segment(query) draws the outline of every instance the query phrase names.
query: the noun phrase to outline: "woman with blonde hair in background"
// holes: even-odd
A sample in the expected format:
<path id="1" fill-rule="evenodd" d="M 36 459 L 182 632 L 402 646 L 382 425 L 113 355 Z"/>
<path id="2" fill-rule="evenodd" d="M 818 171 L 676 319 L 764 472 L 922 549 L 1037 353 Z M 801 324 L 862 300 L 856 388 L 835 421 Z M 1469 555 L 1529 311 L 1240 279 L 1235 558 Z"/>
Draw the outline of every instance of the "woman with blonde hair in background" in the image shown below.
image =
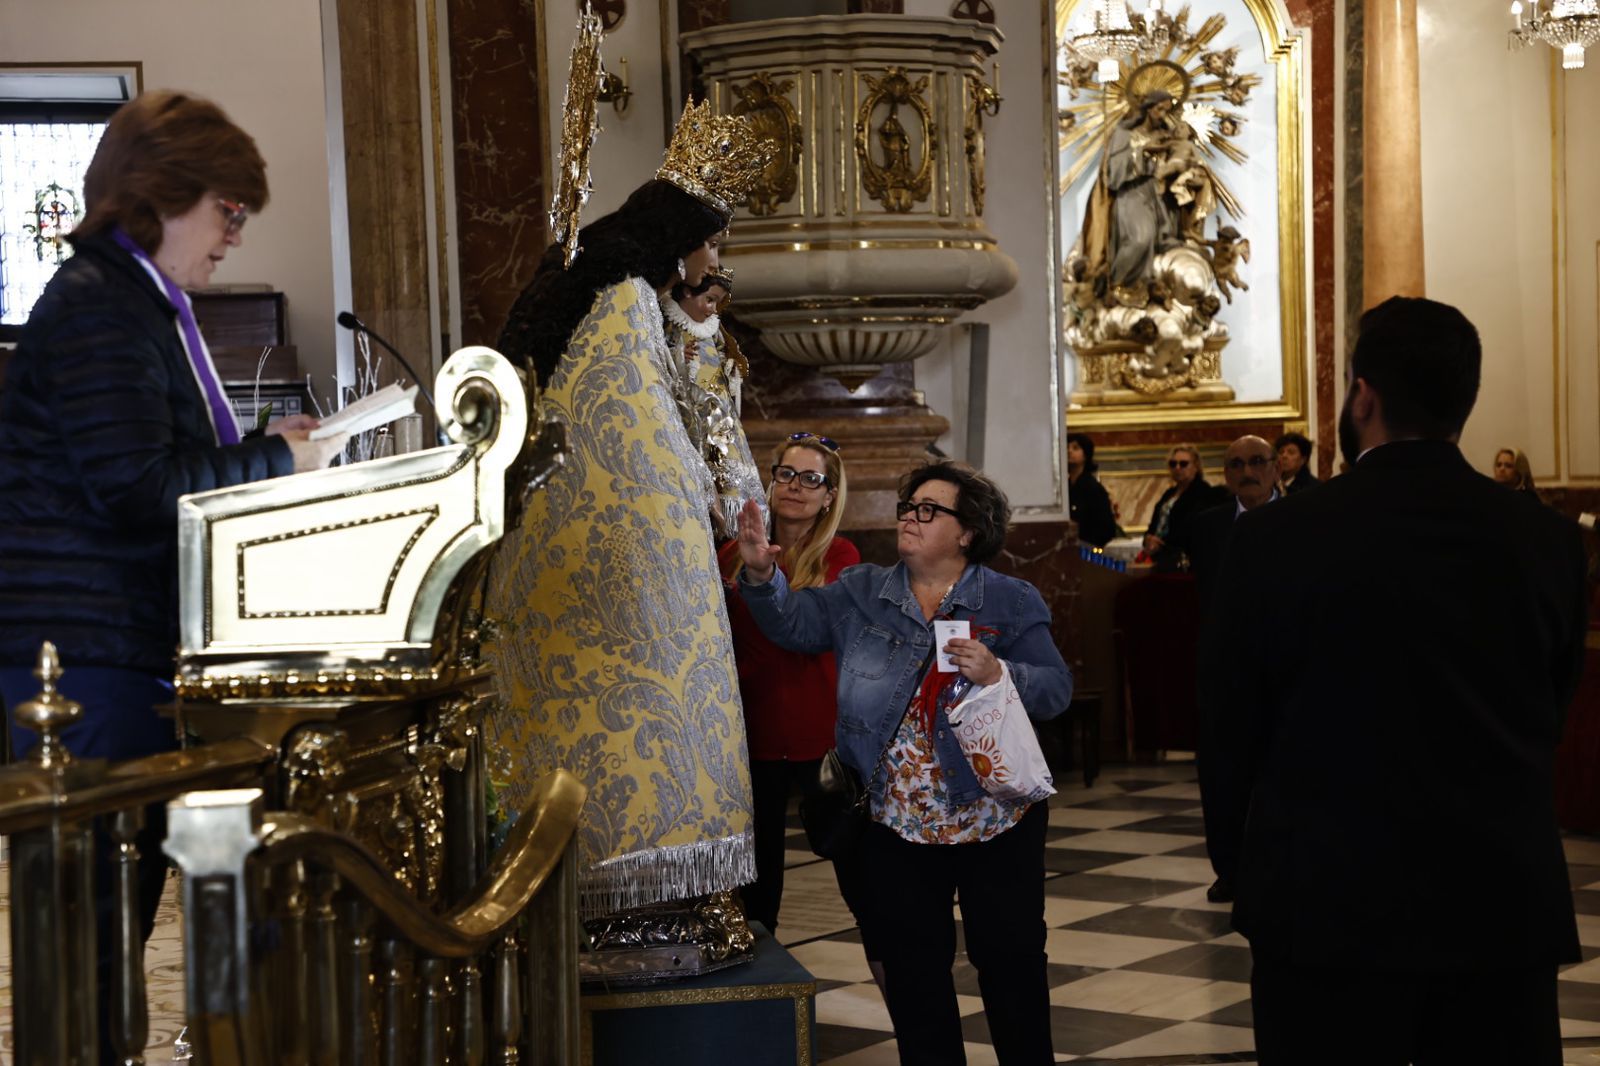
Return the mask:
<path id="1" fill-rule="evenodd" d="M 747 731 L 752 782 L 757 880 L 742 890 L 747 916 L 773 931 L 777 924 L 783 886 L 787 812 L 790 796 L 815 787 L 822 758 L 835 744 L 837 668 L 832 653 L 810 654 L 783 650 L 763 635 L 741 597 L 729 596 L 730 621 Z M 783 548 L 778 563 L 793 588 L 817 588 L 834 582 L 843 570 L 861 561 L 854 544 L 836 535 L 847 496 L 846 472 L 837 444 L 826 436 L 800 431 L 781 443 L 774 452 L 768 496 L 771 542 Z M 855 913 L 856 885 L 852 861 L 835 860 L 835 871 L 843 897 Z M 725 542 L 719 554 L 722 574 L 732 584 L 742 568 L 738 541 Z"/>
<path id="2" fill-rule="evenodd" d="M 1505 448 L 1496 453 L 1493 468 L 1493 480 L 1516 490 L 1536 495 L 1531 466 L 1526 454 L 1517 449 Z"/>

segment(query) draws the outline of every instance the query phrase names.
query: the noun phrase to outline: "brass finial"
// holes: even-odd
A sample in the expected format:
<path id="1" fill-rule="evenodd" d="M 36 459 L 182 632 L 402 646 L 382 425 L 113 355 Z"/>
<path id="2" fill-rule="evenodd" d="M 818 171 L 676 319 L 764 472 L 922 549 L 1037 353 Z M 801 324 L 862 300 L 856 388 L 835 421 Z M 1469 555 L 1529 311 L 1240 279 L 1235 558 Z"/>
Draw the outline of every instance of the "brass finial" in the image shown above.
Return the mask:
<path id="1" fill-rule="evenodd" d="M 46 640 L 41 646 L 34 675 L 41 683 L 40 693 L 33 699 L 16 705 L 11 711 L 18 723 L 33 729 L 41 735 L 40 743 L 28 761 L 42 768 L 55 769 L 66 765 L 73 759 L 58 735 L 82 716 L 82 704 L 62 696 L 56 686 L 63 673 L 56 647 Z"/>

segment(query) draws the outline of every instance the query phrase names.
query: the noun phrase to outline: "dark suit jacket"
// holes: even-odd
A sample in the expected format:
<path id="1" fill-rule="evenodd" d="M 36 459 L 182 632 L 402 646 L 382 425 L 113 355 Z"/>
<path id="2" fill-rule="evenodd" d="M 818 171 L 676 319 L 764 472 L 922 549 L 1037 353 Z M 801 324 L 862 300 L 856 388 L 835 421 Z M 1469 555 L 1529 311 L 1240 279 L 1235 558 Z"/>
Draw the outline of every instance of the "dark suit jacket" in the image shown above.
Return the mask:
<path id="1" fill-rule="evenodd" d="M 1346 476 L 1239 517 L 1223 567 L 1214 629 L 1237 646 L 1228 656 L 1207 655 L 1207 670 L 1217 687 L 1226 833 L 1243 839 L 1233 924 L 1260 950 L 1287 955 L 1295 963 L 1421 971 L 1548 965 L 1579 959 L 1573 907 L 1554 811 L 1553 754 L 1581 670 L 1585 622 L 1583 550 L 1576 524 L 1473 471 L 1448 441 L 1390 443 L 1370 452 Z"/>
<path id="2" fill-rule="evenodd" d="M 32 664 L 43 639 L 53 640 L 67 666 L 119 666 L 170 678 L 178 635 L 178 496 L 293 473 L 293 458 L 287 443 L 278 435 L 218 446 L 207 412 L 207 404 L 174 327 L 175 309 L 136 260 L 106 236 L 79 241 L 76 254 L 57 271 L 33 309 L 0 390 L 0 666 Z"/>
<path id="3" fill-rule="evenodd" d="M 1109 495 L 1104 487 L 1093 474 L 1085 472 L 1076 482 L 1069 485 L 1068 491 L 1071 520 L 1078 524 L 1080 541 L 1101 548 L 1116 536 L 1117 527 Z"/>
<path id="4" fill-rule="evenodd" d="M 1321 481 L 1311 473 L 1308 464 L 1282 491 L 1284 495 L 1296 494 L 1310 488 L 1320 485 Z"/>
<path id="5" fill-rule="evenodd" d="M 1213 606 L 1224 555 L 1237 516 L 1238 504 L 1235 498 L 1227 496 L 1225 501 L 1198 513 L 1184 523 L 1175 536 L 1172 544 L 1188 556 L 1191 572 L 1196 580 L 1202 621 L 1208 617 Z"/>

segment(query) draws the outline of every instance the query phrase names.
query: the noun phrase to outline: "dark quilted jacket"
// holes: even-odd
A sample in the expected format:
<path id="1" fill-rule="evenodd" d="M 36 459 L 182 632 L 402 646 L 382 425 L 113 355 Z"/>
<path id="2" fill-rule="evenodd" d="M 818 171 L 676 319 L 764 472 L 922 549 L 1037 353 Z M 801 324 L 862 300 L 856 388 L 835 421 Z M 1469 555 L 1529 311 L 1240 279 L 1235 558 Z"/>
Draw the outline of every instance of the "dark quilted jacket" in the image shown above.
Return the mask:
<path id="1" fill-rule="evenodd" d="M 107 238 L 90 239 L 61 267 L 35 306 L 0 387 L 0 666 L 32 665 L 42 639 L 56 642 L 64 665 L 118 666 L 171 676 L 177 639 L 177 502 L 179 495 L 290 474 L 293 460 L 286 442 L 274 436 L 221 447 L 215 441 L 201 392 L 176 333 L 175 310 L 138 263 Z"/>

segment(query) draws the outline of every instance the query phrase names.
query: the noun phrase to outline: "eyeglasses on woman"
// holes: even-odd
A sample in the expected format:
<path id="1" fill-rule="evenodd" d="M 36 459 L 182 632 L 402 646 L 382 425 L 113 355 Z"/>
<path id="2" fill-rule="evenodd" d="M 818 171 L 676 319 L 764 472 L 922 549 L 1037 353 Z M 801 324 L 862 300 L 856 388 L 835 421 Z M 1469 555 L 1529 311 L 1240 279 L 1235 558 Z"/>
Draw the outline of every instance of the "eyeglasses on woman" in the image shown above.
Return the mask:
<path id="1" fill-rule="evenodd" d="M 908 514 L 915 513 L 916 521 L 922 525 L 931 522 L 941 513 L 950 515 L 959 519 L 959 512 L 955 510 L 930 501 L 900 501 L 896 506 L 896 520 L 903 520 Z"/>
<path id="2" fill-rule="evenodd" d="M 818 489 L 830 483 L 827 474 L 811 471 L 800 471 L 785 465 L 776 465 L 771 468 L 772 479 L 781 484 L 787 484 L 798 479 L 800 485 L 807 489 Z"/>

